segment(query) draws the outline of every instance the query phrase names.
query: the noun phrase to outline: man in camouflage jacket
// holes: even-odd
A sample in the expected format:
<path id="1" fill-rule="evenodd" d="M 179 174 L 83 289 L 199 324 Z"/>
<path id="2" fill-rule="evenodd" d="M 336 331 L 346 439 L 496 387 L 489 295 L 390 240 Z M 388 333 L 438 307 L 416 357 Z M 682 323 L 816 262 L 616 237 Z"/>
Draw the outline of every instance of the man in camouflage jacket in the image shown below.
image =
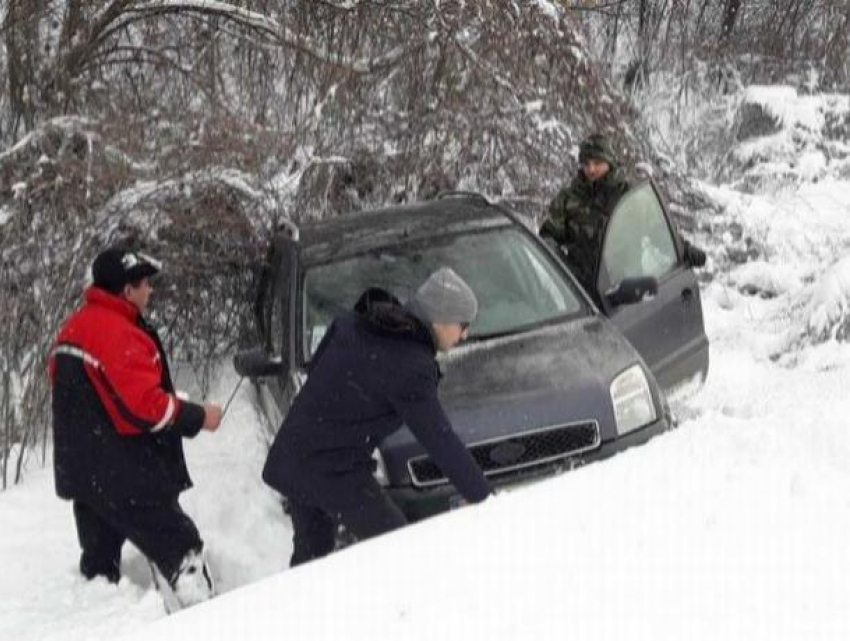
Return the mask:
<path id="1" fill-rule="evenodd" d="M 540 236 L 551 238 L 566 250 L 566 262 L 586 291 L 598 302 L 598 293 L 596 289 L 596 271 L 602 247 L 602 242 L 608 220 L 621 197 L 631 188 L 623 175 L 608 140 L 600 134 L 593 134 L 581 143 L 579 155 L 580 169 L 569 185 L 561 189 L 549 205 L 547 218 L 540 228 Z M 706 253 L 683 238 L 684 260 L 689 267 L 703 267 L 706 261 Z"/>
<path id="2" fill-rule="evenodd" d="M 608 140 L 602 135 L 594 134 L 581 143 L 579 157 L 580 169 L 569 185 L 562 188 L 550 203 L 547 217 L 540 229 L 540 236 L 551 238 L 566 249 L 567 263 L 588 293 L 595 295 L 595 272 L 604 231 L 607 221 L 618 201 L 629 188 L 629 184 L 622 174 Z"/>

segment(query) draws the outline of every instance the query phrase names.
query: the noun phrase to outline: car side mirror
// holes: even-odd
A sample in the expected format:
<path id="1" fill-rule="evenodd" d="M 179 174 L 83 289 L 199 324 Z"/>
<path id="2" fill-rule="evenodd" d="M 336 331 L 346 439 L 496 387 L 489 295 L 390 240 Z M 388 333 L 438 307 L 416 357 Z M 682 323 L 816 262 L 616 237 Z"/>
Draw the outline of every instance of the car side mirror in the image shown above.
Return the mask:
<path id="1" fill-rule="evenodd" d="M 284 366 L 280 357 L 271 357 L 261 348 L 255 348 L 250 350 L 239 352 L 233 357 L 233 364 L 235 369 L 240 376 L 252 378 L 258 378 L 276 376 L 280 376 L 284 374 Z"/>
<path id="2" fill-rule="evenodd" d="M 605 297 L 609 304 L 615 307 L 622 305 L 634 304 L 655 296 L 658 291 L 658 285 L 657 280 L 653 277 L 643 276 L 641 277 L 632 277 L 623 279 L 617 286 L 605 293 Z"/>

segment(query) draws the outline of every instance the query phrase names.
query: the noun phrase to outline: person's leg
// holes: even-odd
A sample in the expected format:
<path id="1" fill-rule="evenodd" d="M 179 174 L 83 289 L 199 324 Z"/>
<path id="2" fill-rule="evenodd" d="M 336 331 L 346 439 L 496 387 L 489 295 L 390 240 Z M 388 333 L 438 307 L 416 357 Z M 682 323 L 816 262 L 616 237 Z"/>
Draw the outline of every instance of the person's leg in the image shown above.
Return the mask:
<path id="1" fill-rule="evenodd" d="M 334 548 L 336 525 L 335 521 L 321 509 L 290 499 L 288 505 L 293 527 L 293 551 L 289 567 L 294 567 L 301 564 L 329 554 Z"/>
<path id="2" fill-rule="evenodd" d="M 140 506 L 125 510 L 122 515 L 122 524 L 128 538 L 148 559 L 162 578 L 156 577 L 168 610 L 171 611 L 209 599 L 214 595 L 214 587 L 211 574 L 203 556 L 203 543 L 194 523 L 175 499 L 168 503 Z M 176 600 L 176 604 L 168 604 L 171 596 Z M 170 587 L 174 595 L 164 593 Z"/>
<path id="3" fill-rule="evenodd" d="M 193 549 L 188 552 L 182 560 L 176 576 L 170 584 L 173 589 L 176 600 L 181 608 L 196 604 L 212 598 L 215 594 L 215 587 L 210 569 L 205 560 L 203 549 Z"/>
<path id="4" fill-rule="evenodd" d="M 339 520 L 351 534 L 361 541 L 402 527 L 407 524 L 407 519 L 385 491 L 373 479 L 353 488 L 346 488 L 346 500 L 333 508 L 333 513 L 339 514 Z"/>
<path id="5" fill-rule="evenodd" d="M 120 571 L 121 551 L 125 537 L 104 518 L 88 505 L 75 499 L 73 503 L 73 510 L 79 542 L 82 550 L 79 565 L 81 573 L 88 579 L 92 579 L 98 576 L 102 576 L 112 583 L 117 583 L 120 578 Z"/>

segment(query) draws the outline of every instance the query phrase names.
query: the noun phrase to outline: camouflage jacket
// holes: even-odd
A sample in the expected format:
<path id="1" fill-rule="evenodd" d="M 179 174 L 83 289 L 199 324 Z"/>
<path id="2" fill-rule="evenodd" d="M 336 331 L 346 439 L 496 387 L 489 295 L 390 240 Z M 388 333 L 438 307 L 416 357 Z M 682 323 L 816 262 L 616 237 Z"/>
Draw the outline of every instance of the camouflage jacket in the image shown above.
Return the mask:
<path id="1" fill-rule="evenodd" d="M 608 218 L 622 195 L 629 189 L 629 185 L 618 168 L 614 168 L 603 178 L 594 182 L 588 181 L 580 170 L 569 186 L 561 189 L 550 203 L 547 217 L 540 229 L 540 236 L 551 238 L 566 249 L 569 266 L 589 293 L 594 294 L 594 277 L 604 231 Z"/>

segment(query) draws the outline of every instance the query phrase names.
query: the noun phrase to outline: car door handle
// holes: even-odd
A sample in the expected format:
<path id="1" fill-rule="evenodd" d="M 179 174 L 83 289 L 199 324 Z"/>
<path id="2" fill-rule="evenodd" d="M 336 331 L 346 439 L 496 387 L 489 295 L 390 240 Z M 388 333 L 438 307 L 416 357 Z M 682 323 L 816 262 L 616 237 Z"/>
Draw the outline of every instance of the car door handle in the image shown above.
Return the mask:
<path id="1" fill-rule="evenodd" d="M 693 302 L 694 298 L 694 290 L 690 288 L 686 288 L 681 291 L 681 296 L 683 304 L 689 305 Z"/>

